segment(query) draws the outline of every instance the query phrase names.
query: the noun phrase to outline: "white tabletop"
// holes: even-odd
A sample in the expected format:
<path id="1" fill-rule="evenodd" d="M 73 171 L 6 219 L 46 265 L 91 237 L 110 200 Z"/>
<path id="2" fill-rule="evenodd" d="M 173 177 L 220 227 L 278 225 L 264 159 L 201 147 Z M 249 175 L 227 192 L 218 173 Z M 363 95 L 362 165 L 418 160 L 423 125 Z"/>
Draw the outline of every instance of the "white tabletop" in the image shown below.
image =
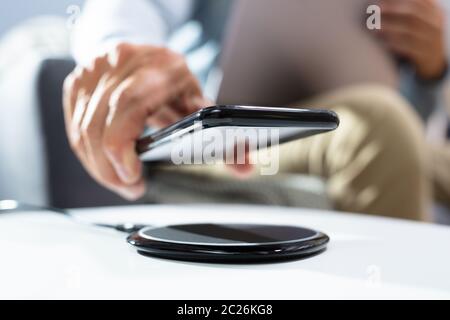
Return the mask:
<path id="1" fill-rule="evenodd" d="M 331 238 L 328 250 L 322 254 L 306 260 L 266 265 L 215 265 L 168 261 L 140 256 L 126 243 L 124 234 L 83 225 L 50 213 L 18 213 L 0 216 L 0 298 L 55 298 L 194 299 L 290 299 L 341 298 L 450 298 L 450 228 L 432 225 L 356 215 L 308 210 L 214 205 L 210 206 L 147 206 L 98 209 L 75 211 L 81 218 L 98 222 L 135 222 L 162 225 L 176 223 L 205 222 L 272 223 L 311 227 L 327 233 Z"/>

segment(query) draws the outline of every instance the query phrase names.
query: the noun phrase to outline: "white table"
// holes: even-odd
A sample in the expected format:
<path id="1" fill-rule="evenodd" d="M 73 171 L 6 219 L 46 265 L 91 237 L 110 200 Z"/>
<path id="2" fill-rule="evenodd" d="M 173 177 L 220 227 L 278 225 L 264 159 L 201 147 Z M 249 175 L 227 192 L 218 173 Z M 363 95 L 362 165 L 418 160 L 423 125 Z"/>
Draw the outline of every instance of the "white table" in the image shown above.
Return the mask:
<path id="1" fill-rule="evenodd" d="M 311 227 L 326 232 L 332 239 L 328 249 L 325 253 L 306 260 L 266 265 L 213 265 L 168 261 L 140 256 L 125 241 L 125 235 L 114 231 L 104 230 L 76 223 L 64 217 L 48 213 L 18 213 L 0 216 L 0 298 L 63 298 L 204 299 L 282 299 L 337 298 L 450 298 L 450 228 L 431 225 L 355 215 L 307 210 L 262 207 L 220 206 L 146 206 L 75 211 L 83 219 L 101 222 L 136 222 L 157 225 L 192 222 L 234 222 L 287 224 Z"/>

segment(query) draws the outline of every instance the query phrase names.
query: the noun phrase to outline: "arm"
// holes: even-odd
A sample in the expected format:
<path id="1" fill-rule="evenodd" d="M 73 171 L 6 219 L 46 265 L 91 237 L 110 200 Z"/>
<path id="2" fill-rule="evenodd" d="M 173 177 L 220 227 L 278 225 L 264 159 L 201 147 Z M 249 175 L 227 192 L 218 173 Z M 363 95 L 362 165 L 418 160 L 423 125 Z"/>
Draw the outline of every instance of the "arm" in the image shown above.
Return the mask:
<path id="1" fill-rule="evenodd" d="M 73 35 L 73 54 L 78 63 L 86 66 L 95 56 L 107 52 L 122 42 L 138 44 L 145 44 L 160 45 L 164 44 L 171 32 L 178 26 L 188 19 L 193 7 L 193 0 L 87 0 L 82 15 L 77 22 Z"/>
<path id="2" fill-rule="evenodd" d="M 145 185 L 141 164 L 135 150 L 135 141 L 142 133 L 146 125 L 154 127 L 164 127 L 197 110 L 200 106 L 205 105 L 198 82 L 187 67 L 183 57 L 165 48 L 156 46 L 164 43 L 169 33 L 189 16 L 191 0 L 88 0 L 82 16 L 77 24 L 74 34 L 74 53 L 79 65 L 66 79 L 64 89 L 64 107 L 66 127 L 70 145 L 85 168 L 98 183 L 130 200 L 136 199 L 144 193 Z"/>

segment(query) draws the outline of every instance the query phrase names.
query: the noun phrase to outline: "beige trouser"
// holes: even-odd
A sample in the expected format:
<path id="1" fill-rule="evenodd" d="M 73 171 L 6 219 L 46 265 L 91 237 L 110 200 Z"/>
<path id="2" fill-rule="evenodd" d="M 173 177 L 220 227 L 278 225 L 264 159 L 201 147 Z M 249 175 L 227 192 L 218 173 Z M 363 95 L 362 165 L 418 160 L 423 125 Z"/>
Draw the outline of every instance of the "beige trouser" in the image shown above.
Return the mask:
<path id="1" fill-rule="evenodd" d="M 422 126 L 412 109 L 395 91 L 380 86 L 366 85 L 342 89 L 319 97 L 307 103 L 299 103 L 299 107 L 332 109 L 339 115 L 341 122 L 340 127 L 336 131 L 285 144 L 280 147 L 280 173 L 296 173 L 316 175 L 325 178 L 328 196 L 337 210 L 419 220 L 426 220 L 430 205 L 430 194 L 427 152 Z M 201 174 L 219 176 L 231 174 L 222 166 L 187 168 Z M 260 172 L 256 166 L 255 175 Z"/>
<path id="2" fill-rule="evenodd" d="M 303 107 L 324 108 L 333 110 L 340 116 L 341 124 L 337 131 L 294 142 L 281 147 L 280 160 L 282 170 L 312 174 L 324 177 L 327 181 L 327 192 L 335 206 L 339 210 L 419 220 L 427 220 L 427 214 L 431 208 L 430 177 L 428 170 L 427 148 L 424 138 L 422 125 L 410 106 L 395 91 L 379 86 L 366 85 L 339 90 L 313 100 Z"/>

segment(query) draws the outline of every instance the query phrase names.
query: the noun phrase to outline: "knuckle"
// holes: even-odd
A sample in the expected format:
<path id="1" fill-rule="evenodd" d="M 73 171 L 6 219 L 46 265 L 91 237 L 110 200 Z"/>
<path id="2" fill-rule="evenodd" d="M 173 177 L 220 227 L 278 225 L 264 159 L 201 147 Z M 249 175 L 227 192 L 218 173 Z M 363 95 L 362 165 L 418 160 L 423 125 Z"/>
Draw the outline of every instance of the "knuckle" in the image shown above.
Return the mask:
<path id="1" fill-rule="evenodd" d="M 106 53 L 104 53 L 100 55 L 96 58 L 95 62 L 98 64 L 103 64 L 107 61 L 107 57 L 108 58 Z"/>
<path id="2" fill-rule="evenodd" d="M 119 43 L 116 47 L 116 52 L 120 54 L 120 53 L 124 53 L 131 49 L 132 47 L 132 45 L 128 43 L 124 42 L 123 43 Z"/>
<path id="3" fill-rule="evenodd" d="M 77 65 L 73 71 L 72 72 L 72 73 L 75 77 L 80 78 L 82 74 L 84 67 L 80 65 Z"/>
<path id="4" fill-rule="evenodd" d="M 89 71 L 85 68 L 80 66 L 78 66 L 67 76 L 64 82 L 63 86 L 64 90 L 68 91 L 73 90 L 78 90 L 83 84 L 86 80 L 89 75 Z"/>
<path id="5" fill-rule="evenodd" d="M 102 55 L 97 57 L 92 61 L 90 69 L 94 72 L 102 68 L 105 63 L 107 58 L 106 55 Z"/>
<path id="6" fill-rule="evenodd" d="M 81 74 L 80 79 L 83 80 L 87 78 L 90 74 L 90 71 L 86 68 L 82 68 L 81 70 Z"/>
<path id="7" fill-rule="evenodd" d="M 155 50 L 157 50 L 157 51 L 160 55 L 168 57 L 173 54 L 173 51 L 166 47 L 161 47 Z"/>
<path id="8" fill-rule="evenodd" d="M 185 64 L 186 64 L 185 56 L 177 52 L 171 50 L 167 48 L 161 48 L 160 51 L 161 56 L 167 61 L 177 66 L 181 66 Z"/>
<path id="9" fill-rule="evenodd" d="M 81 81 L 86 78 L 89 74 L 89 72 L 86 67 L 81 66 L 77 66 L 73 72 L 74 75 L 77 80 Z"/>
<path id="10" fill-rule="evenodd" d="M 128 43 L 121 43 L 117 45 L 109 56 L 110 62 L 116 65 L 121 65 L 125 63 L 132 55 L 134 51 L 134 46 Z"/>
<path id="11" fill-rule="evenodd" d="M 146 89 L 149 94 L 154 94 L 158 92 L 160 90 L 164 90 L 165 81 L 167 77 L 165 73 L 160 70 L 154 69 L 149 69 L 147 70 L 142 70 L 138 76 L 138 79 L 144 83 L 145 83 Z"/>

